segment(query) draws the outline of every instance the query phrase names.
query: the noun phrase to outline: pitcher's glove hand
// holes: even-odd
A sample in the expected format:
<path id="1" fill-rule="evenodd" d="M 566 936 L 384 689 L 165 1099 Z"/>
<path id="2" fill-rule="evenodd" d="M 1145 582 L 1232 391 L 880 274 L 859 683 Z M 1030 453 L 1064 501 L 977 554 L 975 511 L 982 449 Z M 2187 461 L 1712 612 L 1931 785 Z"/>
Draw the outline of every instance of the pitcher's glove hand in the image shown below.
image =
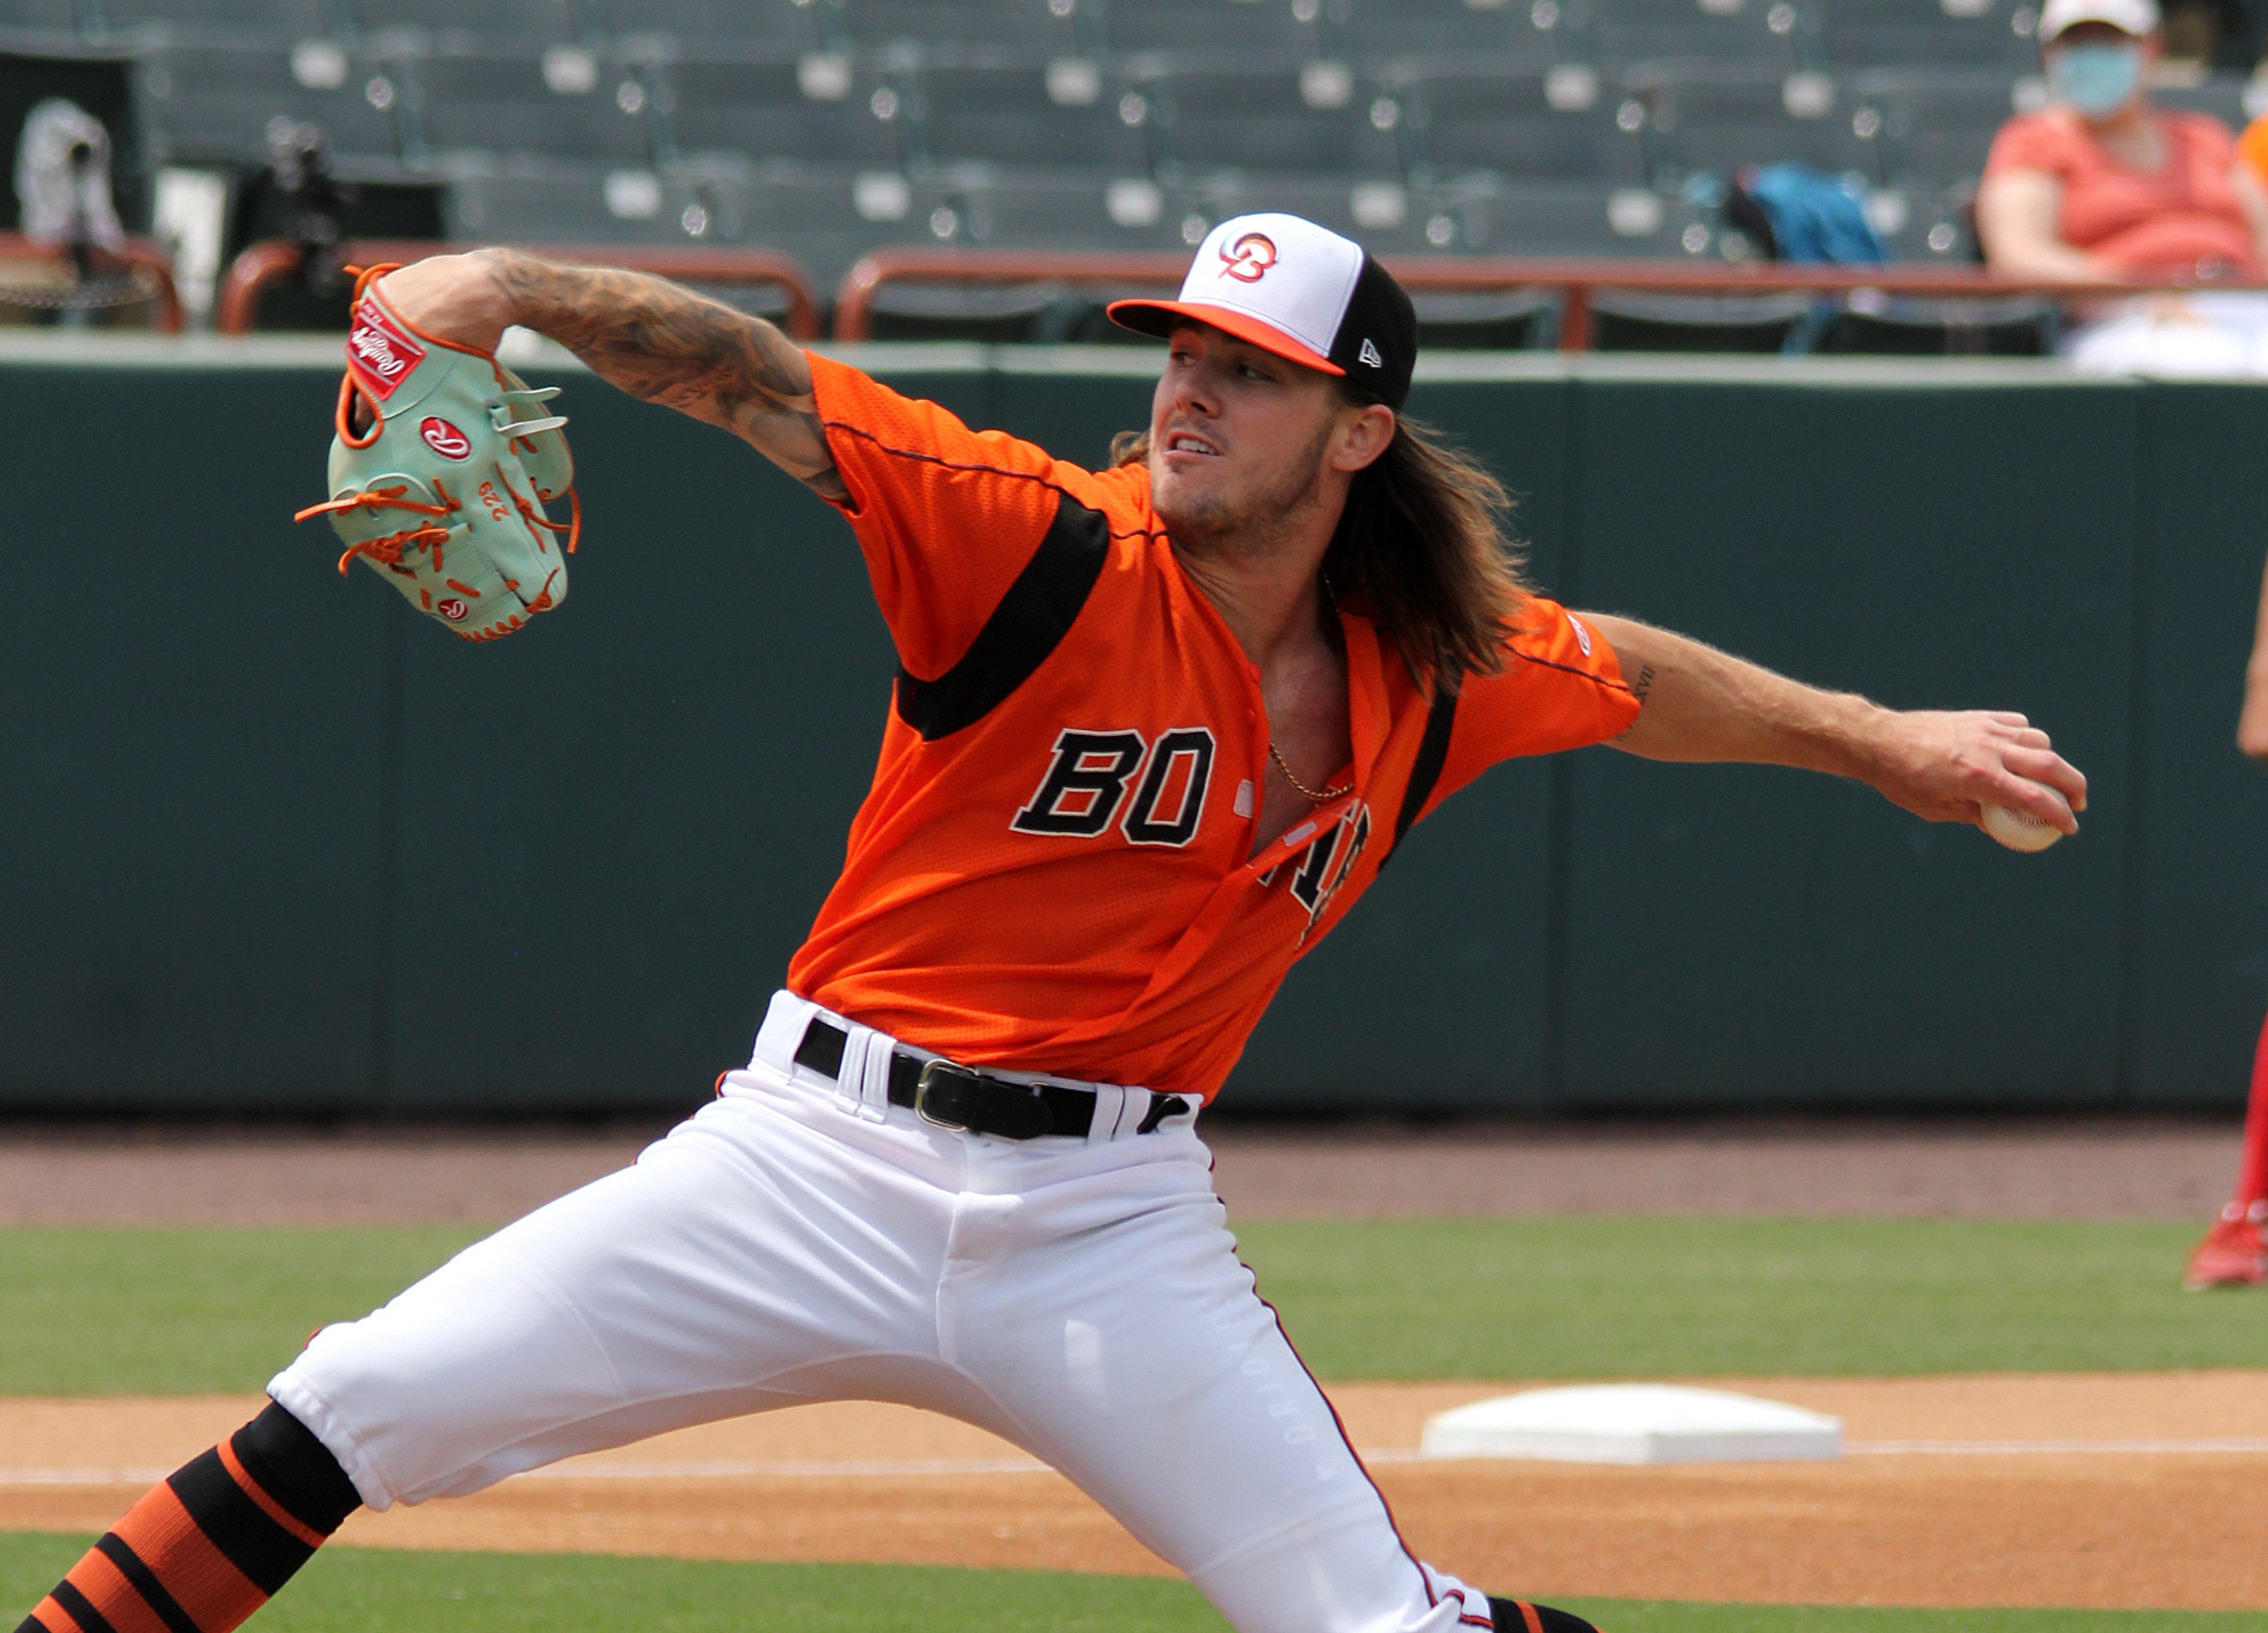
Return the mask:
<path id="1" fill-rule="evenodd" d="M 388 307 L 372 285 L 391 264 L 359 271 L 328 465 L 329 500 L 299 511 L 294 520 L 326 514 L 346 545 L 338 570 L 359 555 L 419 608 L 468 641 L 496 639 L 562 603 L 567 590 L 565 555 L 576 549 L 580 519 L 562 418 L 544 407 L 558 388 L 533 389 L 491 355 L 423 335 Z M 554 523 L 542 507 L 564 493 L 571 503 L 570 524 Z"/>

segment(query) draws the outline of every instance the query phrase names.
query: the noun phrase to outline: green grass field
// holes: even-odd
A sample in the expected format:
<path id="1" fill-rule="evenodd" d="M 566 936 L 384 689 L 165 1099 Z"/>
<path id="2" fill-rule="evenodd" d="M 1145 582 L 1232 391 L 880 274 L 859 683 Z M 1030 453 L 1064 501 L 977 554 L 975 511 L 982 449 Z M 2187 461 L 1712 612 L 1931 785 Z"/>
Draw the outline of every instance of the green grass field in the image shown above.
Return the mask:
<path id="1" fill-rule="evenodd" d="M 1746 1373 L 1900 1374 L 2003 1370 L 2075 1371 L 2268 1365 L 2268 1298 L 2182 1293 L 2177 1281 L 2190 1226 L 2126 1222 L 1759 1221 L 1724 1218 L 1254 1223 L 1241 1232 L 1246 1256 L 1310 1363 L 1326 1379 L 1516 1379 Z M 433 1227 L 374 1229 L 0 1230 L 0 1394 L 178 1393 L 258 1389 L 318 1325 L 371 1309 L 477 1233 Z"/>
<path id="2" fill-rule="evenodd" d="M 610 1633 L 630 1627 L 666 1628 L 672 1633 L 745 1633 L 777 1628 L 821 1633 L 1222 1633 L 1227 1625 L 1184 1583 L 1156 1579 L 922 1568 L 715 1563 L 597 1556 L 405 1553 L 343 1548 L 324 1555 L 254 1623 L 259 1633 Z M 1564 1603 L 1597 1617 L 1610 1633 L 2260 1633 L 2268 1617 L 2243 1613 L 1924 1610 L 1683 1604 L 1570 1599 Z M 33 1604 L 92 1539 L 0 1532 L 0 1607 Z"/>
<path id="3" fill-rule="evenodd" d="M 1541 1378 L 1803 1372 L 1830 1375 L 2268 1365 L 2268 1298 L 2182 1294 L 2176 1282 L 2190 1227 L 2154 1224 L 1573 1219 L 1259 1223 L 1241 1232 L 1246 1258 L 1313 1365 L 1326 1379 Z M 1219 1633 L 1225 1625 L 1186 1584 L 1156 1580 L 934 1569 L 711 1563 L 582 1556 L 431 1555 L 343 1549 L 326 1554 L 254 1626 L 257 1633 L 605 1633 L 632 1624 L 695 1633 L 792 1626 L 801 1633 Z M 479 1233 L 458 1228 L 297 1229 L 0 1230 L 0 1394 L 255 1391 L 315 1326 L 368 1310 Z M 1952 1610 L 1571 1601 L 1622 1633 L 2264 1633 L 2268 1615 Z M 0 1626 L 29 1607 L 85 1545 L 85 1538 L 0 1533 Z"/>

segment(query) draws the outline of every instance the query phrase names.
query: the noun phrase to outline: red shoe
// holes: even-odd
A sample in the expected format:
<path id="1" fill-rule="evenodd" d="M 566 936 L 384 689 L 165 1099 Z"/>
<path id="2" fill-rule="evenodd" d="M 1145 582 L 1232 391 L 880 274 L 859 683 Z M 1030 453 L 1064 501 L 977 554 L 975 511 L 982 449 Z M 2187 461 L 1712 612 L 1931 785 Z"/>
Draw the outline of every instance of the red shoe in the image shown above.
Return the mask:
<path id="1" fill-rule="evenodd" d="M 2193 1291 L 2220 1286 L 2257 1285 L 2268 1281 L 2268 1237 L 2264 1237 L 2262 1217 L 2268 1210 L 2257 1203 L 2246 1209 L 2233 1203 L 2192 1251 L 2184 1277 L 2183 1287 Z"/>

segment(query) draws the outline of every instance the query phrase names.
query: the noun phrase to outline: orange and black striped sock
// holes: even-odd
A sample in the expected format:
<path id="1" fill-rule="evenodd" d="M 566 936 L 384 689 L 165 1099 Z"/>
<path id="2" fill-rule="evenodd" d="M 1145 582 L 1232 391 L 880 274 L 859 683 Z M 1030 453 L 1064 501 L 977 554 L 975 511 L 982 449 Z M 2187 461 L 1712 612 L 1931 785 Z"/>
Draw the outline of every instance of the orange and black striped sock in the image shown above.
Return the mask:
<path id="1" fill-rule="evenodd" d="M 229 1633 L 267 1601 L 360 1503 L 350 1482 L 322 1443 L 281 1407 L 271 1403 L 257 1418 L 152 1489 L 90 1551 L 18 1629 L 16 1633 Z"/>

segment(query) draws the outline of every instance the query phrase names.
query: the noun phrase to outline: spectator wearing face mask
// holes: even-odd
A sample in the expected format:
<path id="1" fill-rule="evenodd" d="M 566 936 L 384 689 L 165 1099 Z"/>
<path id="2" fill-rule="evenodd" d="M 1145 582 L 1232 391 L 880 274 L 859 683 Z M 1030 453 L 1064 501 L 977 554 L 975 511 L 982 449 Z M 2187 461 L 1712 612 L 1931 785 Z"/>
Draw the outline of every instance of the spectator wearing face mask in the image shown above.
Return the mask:
<path id="1" fill-rule="evenodd" d="M 2210 116 L 2153 107 L 2146 86 L 2162 45 L 2154 0 L 2047 0 L 2037 26 L 2051 107 L 2010 119 L 1995 137 L 1976 203 L 1978 234 L 1992 270 L 2047 283 L 2153 283 L 2198 285 L 2258 283 L 2268 266 L 2268 187 L 2239 160 L 2232 132 Z M 2268 372 L 2268 299 L 2257 294 L 2208 291 L 2083 305 L 2059 349 L 2078 365 L 2098 371 L 2193 375 Z"/>
<path id="2" fill-rule="evenodd" d="M 2160 18 L 2154 0 L 2047 0 L 2037 27 L 2052 107 L 2012 118 L 1999 132 L 1986 165 L 1977 206 L 1978 232 L 1993 270 L 2048 282 L 2139 281 L 2198 283 L 2257 281 L 2268 260 L 2268 191 L 2237 166 L 2233 134 L 2211 116 L 2154 108 L 2146 85 L 2161 50 Z"/>

